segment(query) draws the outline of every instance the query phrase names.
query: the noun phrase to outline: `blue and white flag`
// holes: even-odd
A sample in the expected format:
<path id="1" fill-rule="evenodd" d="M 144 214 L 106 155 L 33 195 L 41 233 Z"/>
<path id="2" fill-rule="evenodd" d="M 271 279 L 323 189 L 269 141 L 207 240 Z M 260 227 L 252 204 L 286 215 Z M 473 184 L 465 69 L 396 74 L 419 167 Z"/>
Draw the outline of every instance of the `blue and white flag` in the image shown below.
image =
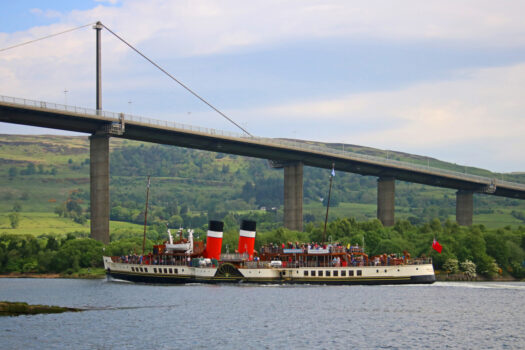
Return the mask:
<path id="1" fill-rule="evenodd" d="M 331 175 L 333 177 L 335 177 L 335 168 L 332 168 Z"/>

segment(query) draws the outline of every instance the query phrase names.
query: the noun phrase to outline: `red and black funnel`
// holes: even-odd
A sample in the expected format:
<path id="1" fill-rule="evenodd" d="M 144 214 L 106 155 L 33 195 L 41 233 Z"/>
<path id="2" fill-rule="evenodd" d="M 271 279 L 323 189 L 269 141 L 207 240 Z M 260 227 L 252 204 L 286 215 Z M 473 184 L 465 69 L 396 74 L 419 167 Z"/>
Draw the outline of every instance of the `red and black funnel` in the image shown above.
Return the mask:
<path id="1" fill-rule="evenodd" d="M 240 254 L 246 253 L 248 254 L 249 260 L 253 260 L 253 255 L 254 247 L 256 232 L 256 222 L 249 220 L 243 220 L 241 223 L 239 240 L 238 251 Z"/>
<path id="2" fill-rule="evenodd" d="M 223 222 L 211 220 L 209 223 L 209 227 L 207 233 L 206 248 L 205 255 L 207 258 L 220 260 L 222 244 L 223 234 L 223 229 L 224 225 Z"/>

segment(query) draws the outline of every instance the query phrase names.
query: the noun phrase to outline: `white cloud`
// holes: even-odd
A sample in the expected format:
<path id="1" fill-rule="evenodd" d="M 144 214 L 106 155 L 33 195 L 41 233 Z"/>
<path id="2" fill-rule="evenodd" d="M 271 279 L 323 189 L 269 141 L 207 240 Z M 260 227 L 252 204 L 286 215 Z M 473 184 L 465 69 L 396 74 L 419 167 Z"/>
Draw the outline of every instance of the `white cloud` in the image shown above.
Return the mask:
<path id="1" fill-rule="evenodd" d="M 488 68 L 464 72 L 460 80 L 420 83 L 400 90 L 357 94 L 353 94 L 330 100 L 300 102 L 236 113 L 251 116 L 252 120 L 263 119 L 266 124 L 280 123 L 283 134 L 289 134 L 292 129 L 297 130 L 300 137 L 331 142 L 345 142 L 420 154 L 433 155 L 449 161 L 499 169 L 507 168 L 517 170 L 525 168 L 522 152 L 525 147 L 525 85 L 525 63 L 507 67 Z M 289 126 L 283 127 L 284 119 Z"/>
<path id="2" fill-rule="evenodd" d="M 401 41 L 431 45 L 437 43 L 477 48 L 523 47 L 525 43 L 525 1 L 506 1 L 504 6 L 499 2 L 472 0 L 460 1 L 380 0 L 358 1 L 336 0 L 263 0 L 256 1 L 234 0 L 218 1 L 122 0 L 116 8 L 114 0 L 101 1 L 90 10 L 59 13 L 34 10 L 34 14 L 52 16 L 57 19 L 54 25 L 33 27 L 16 33 L 0 33 L 0 48 L 5 47 L 99 20 L 154 58 L 173 59 L 183 56 L 210 55 L 239 50 L 263 50 L 267 47 L 312 39 L 376 40 L 391 43 Z M 293 124 L 298 136 L 337 142 L 341 141 L 424 154 L 434 154 L 448 160 L 466 163 L 475 156 L 480 166 L 497 168 L 511 163 L 515 170 L 524 170 L 525 164 L 520 153 L 525 144 L 522 140 L 525 124 L 522 119 L 525 73 L 523 64 L 509 67 L 484 69 L 463 72 L 463 80 L 419 83 L 401 90 L 356 94 L 315 102 L 301 102 L 234 113 L 247 118 L 252 127 L 260 116 L 267 125 L 273 119 L 284 134 L 290 134 L 287 124 Z M 0 94 L 62 103 L 64 87 L 70 91 L 68 101 L 85 107 L 93 104 L 94 48 L 94 30 L 84 29 L 31 45 L 0 53 Z M 120 81 L 104 81 L 104 86 L 116 90 L 128 88 L 135 84 L 144 90 L 157 83 L 154 79 L 134 80 L 134 72 L 145 63 L 108 33 L 103 31 L 103 72 L 132 71 Z M 305 96 L 305 100 L 310 101 L 316 96 Z M 300 130 L 301 125 L 307 125 L 309 130 Z M 259 124 L 254 130 L 266 130 Z"/>

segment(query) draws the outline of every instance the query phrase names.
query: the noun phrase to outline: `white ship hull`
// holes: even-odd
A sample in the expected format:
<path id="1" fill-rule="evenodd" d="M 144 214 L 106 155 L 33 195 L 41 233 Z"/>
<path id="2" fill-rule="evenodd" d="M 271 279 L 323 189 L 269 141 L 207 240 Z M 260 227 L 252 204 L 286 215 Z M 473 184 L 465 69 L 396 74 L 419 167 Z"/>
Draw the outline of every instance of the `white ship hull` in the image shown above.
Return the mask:
<path id="1" fill-rule="evenodd" d="M 385 266 L 358 266 L 336 267 L 301 267 L 293 268 L 258 266 L 251 268 L 238 268 L 231 264 L 227 263 L 220 264 L 219 267 L 195 267 L 176 265 L 149 265 L 112 262 L 111 257 L 104 257 L 104 264 L 108 277 L 135 282 L 163 284 L 204 283 L 252 283 L 277 284 L 397 284 L 434 283 L 435 277 L 432 264 Z"/>

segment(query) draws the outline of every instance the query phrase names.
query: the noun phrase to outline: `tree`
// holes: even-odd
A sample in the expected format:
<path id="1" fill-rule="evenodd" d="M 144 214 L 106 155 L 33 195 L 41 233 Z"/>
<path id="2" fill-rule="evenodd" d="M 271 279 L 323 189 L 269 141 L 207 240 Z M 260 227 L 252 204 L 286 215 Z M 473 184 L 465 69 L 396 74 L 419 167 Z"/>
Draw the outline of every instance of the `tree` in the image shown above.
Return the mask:
<path id="1" fill-rule="evenodd" d="M 20 204 L 19 203 L 15 203 L 13 206 L 12 211 L 15 212 L 20 212 L 21 210 L 22 209 Z"/>
<path id="2" fill-rule="evenodd" d="M 10 167 L 8 173 L 10 181 L 11 180 L 17 176 L 18 174 L 18 169 L 15 167 Z"/>
<path id="3" fill-rule="evenodd" d="M 20 216 L 18 212 L 13 212 L 8 215 L 10 222 L 10 224 L 13 229 L 18 227 L 19 225 L 20 220 Z"/>
<path id="4" fill-rule="evenodd" d="M 472 279 L 477 277 L 476 270 L 476 264 L 469 260 L 466 260 L 460 264 L 461 268 L 461 269 L 468 277 Z"/>
<path id="5" fill-rule="evenodd" d="M 443 265 L 443 269 L 449 273 L 455 274 L 459 272 L 459 268 L 458 261 L 457 259 L 447 259 L 445 263 Z"/>

